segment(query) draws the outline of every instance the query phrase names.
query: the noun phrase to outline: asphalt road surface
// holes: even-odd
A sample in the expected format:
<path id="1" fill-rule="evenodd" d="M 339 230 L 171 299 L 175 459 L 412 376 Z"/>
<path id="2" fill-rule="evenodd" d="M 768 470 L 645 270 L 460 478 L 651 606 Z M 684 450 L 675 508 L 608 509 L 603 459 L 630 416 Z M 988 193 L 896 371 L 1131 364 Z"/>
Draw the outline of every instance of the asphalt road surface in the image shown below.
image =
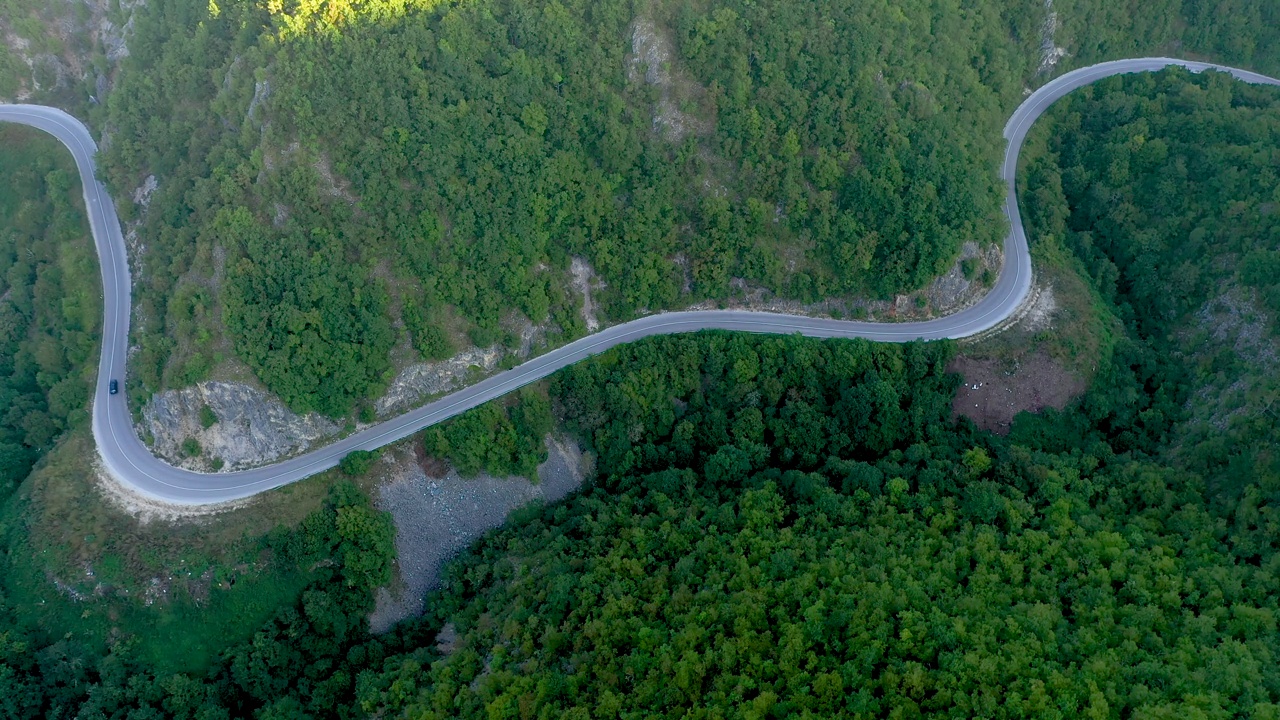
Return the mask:
<path id="1" fill-rule="evenodd" d="M 110 379 L 125 381 L 131 283 L 125 245 L 113 201 L 96 177 L 94 141 L 83 124 L 60 110 L 41 106 L 0 104 L 0 120 L 37 127 L 57 137 L 73 153 L 83 185 L 85 204 L 100 261 L 104 292 L 103 344 L 93 405 L 92 428 L 103 465 L 117 481 L 137 492 L 169 504 L 198 505 L 240 499 L 293 482 L 332 467 L 351 450 L 375 450 L 619 344 L 654 335 L 718 329 L 747 332 L 802 335 L 821 338 L 857 337 L 884 342 L 962 338 L 990 329 L 1013 314 L 1028 295 L 1033 278 L 1028 247 L 1016 201 L 1015 176 L 1019 152 L 1029 127 L 1052 103 L 1073 90 L 1105 77 L 1180 65 L 1196 72 L 1211 69 L 1227 72 L 1246 82 L 1279 85 L 1280 80 L 1225 66 L 1166 58 L 1142 58 L 1103 63 L 1063 74 L 1027 97 L 1008 121 L 1004 133 L 1008 146 L 1001 173 L 1007 187 L 1005 210 L 1011 229 L 1004 243 L 1005 264 L 993 289 L 979 303 L 952 315 L 923 322 L 881 323 L 831 320 L 770 313 L 738 311 L 697 311 L 662 313 L 607 328 L 412 411 L 373 426 L 320 449 L 270 466 L 237 472 L 205 474 L 175 468 L 153 456 L 136 435 L 124 393 L 109 395 Z"/>

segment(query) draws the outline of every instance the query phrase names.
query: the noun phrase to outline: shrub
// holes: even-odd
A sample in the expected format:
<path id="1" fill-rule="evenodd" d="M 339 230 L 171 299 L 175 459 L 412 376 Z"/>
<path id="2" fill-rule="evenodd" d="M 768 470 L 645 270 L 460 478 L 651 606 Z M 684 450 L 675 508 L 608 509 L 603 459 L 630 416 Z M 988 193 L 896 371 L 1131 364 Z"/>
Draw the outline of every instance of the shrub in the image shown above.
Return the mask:
<path id="1" fill-rule="evenodd" d="M 368 472 L 380 455 L 380 451 L 374 451 L 354 450 L 347 454 L 341 461 L 339 466 L 342 472 L 349 476 L 356 477 L 361 476 Z"/>

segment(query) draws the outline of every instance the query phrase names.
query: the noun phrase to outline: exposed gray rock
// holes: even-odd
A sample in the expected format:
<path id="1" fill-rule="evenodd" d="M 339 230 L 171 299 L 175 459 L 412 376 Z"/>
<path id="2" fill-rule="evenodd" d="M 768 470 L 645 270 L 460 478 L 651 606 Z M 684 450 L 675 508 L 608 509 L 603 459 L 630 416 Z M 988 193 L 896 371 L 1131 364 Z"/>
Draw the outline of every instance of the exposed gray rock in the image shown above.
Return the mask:
<path id="1" fill-rule="evenodd" d="M 446 360 L 436 362 L 414 364 L 402 370 L 392 382 L 383 396 L 374 404 L 377 416 L 382 417 L 417 406 L 425 398 L 452 390 L 461 386 L 474 367 L 485 373 L 493 370 L 503 355 L 503 349 L 499 344 L 486 348 L 472 348 Z"/>
<path id="2" fill-rule="evenodd" d="M 1280 344 L 1271 334 L 1272 320 L 1252 289 L 1227 284 L 1196 311 L 1194 324 L 1181 333 L 1186 348 L 1204 347 L 1212 350 L 1190 351 L 1188 361 L 1193 364 L 1204 364 L 1205 357 L 1228 347 L 1233 356 L 1247 371 L 1241 372 L 1230 385 L 1210 379 L 1203 381 L 1193 397 L 1189 397 L 1183 407 L 1190 415 L 1190 424 L 1206 425 L 1216 432 L 1226 431 L 1235 417 L 1261 411 L 1274 415 L 1270 401 L 1262 407 L 1266 396 L 1259 390 L 1260 378 L 1274 375 L 1280 363 Z"/>
<path id="3" fill-rule="evenodd" d="M 88 0 L 87 4 L 95 10 L 94 14 L 98 17 L 97 28 L 99 41 L 107 58 L 113 65 L 129 55 L 127 41 L 133 30 L 135 13 L 135 9 L 146 5 L 142 0 L 120 0 L 119 5 L 120 11 L 128 17 L 122 27 L 109 18 L 111 2 L 104 0 Z"/>
<path id="4" fill-rule="evenodd" d="M 681 105 L 694 105 L 705 96 L 705 91 L 678 63 L 678 56 L 668 32 L 649 18 L 640 16 L 632 24 L 632 48 L 627 60 L 628 80 L 633 83 L 642 82 L 657 88 L 659 96 L 653 109 L 653 128 L 663 137 L 672 142 L 680 142 L 687 134 L 706 135 L 714 128 L 709 120 L 683 111 Z"/>
<path id="5" fill-rule="evenodd" d="M 1037 332 L 1053 328 L 1053 320 L 1058 308 L 1052 285 L 1045 285 L 1038 288 L 1033 302 L 1029 304 L 1022 321 L 1028 331 Z"/>
<path id="6" fill-rule="evenodd" d="M 255 82 L 254 93 L 246 113 L 246 120 L 255 120 L 255 110 L 270 97 L 271 91 L 269 80 L 263 79 Z"/>
<path id="7" fill-rule="evenodd" d="M 1058 63 L 1069 54 L 1066 49 L 1056 45 L 1056 33 L 1060 26 L 1057 13 L 1054 11 L 1053 0 L 1043 0 L 1046 13 L 1041 30 L 1041 58 L 1037 71 L 1037 75 L 1043 75 L 1052 72 Z"/>
<path id="8" fill-rule="evenodd" d="M 143 410 L 143 432 L 154 437 L 152 449 L 159 457 L 182 467 L 207 471 L 212 469 L 210 462 L 216 457 L 223 461 L 222 472 L 265 464 L 309 449 L 316 441 L 336 435 L 342 430 L 336 423 L 316 413 L 301 416 L 291 411 L 275 396 L 243 384 L 209 381 L 187 388 L 156 394 Z M 203 450 L 197 458 L 185 458 L 181 445 L 189 438 L 195 438 Z M 201 426 L 201 408 L 208 406 L 218 421 L 208 428 Z"/>
<path id="9" fill-rule="evenodd" d="M 38 16 L 38 24 L 20 26 L 23 32 L 34 33 L 32 37 L 21 37 L 6 19 L 0 21 L 4 31 L 0 36 L 0 43 L 30 68 L 30 73 L 18 79 L 19 86 L 13 100 L 21 101 L 30 99 L 34 93 L 67 87 L 72 83 L 93 79 L 95 90 L 90 102 L 100 103 L 109 89 L 121 59 L 128 56 L 127 41 L 132 31 L 134 9 L 143 4 L 142 0 L 51 0 Z M 45 53 L 32 53 L 32 40 L 38 40 L 37 45 L 50 51 Z M 106 61 L 105 66 L 93 59 L 100 54 Z"/>
<path id="10" fill-rule="evenodd" d="M 49 53 L 34 55 L 30 60 L 32 85 L 36 91 L 53 91 L 65 87 L 68 82 L 69 69 L 59 56 Z"/>
<path id="11" fill-rule="evenodd" d="M 966 278 L 963 272 L 963 261 L 971 259 L 978 259 L 978 273 L 988 269 L 997 275 L 1004 259 L 999 245 L 992 245 L 983 250 L 974 241 L 964 243 L 958 257 L 948 272 L 938 277 L 927 286 L 923 292 L 928 301 L 930 309 L 934 314 L 943 315 L 959 311 L 984 296 L 986 294 L 973 292 L 976 288 L 973 282 Z"/>
<path id="12" fill-rule="evenodd" d="M 582 295 L 583 301 L 581 312 L 588 332 L 596 332 L 599 328 L 600 324 L 596 314 L 596 308 L 591 294 L 595 280 L 595 274 L 593 269 L 586 260 L 580 257 L 574 256 L 571 263 L 570 270 L 572 277 L 572 286 L 576 292 Z"/>
<path id="13" fill-rule="evenodd" d="M 401 586 L 395 594 L 388 588 L 378 589 L 376 608 L 370 618 L 371 632 L 384 632 L 399 621 L 422 614 L 425 594 L 437 586 L 442 566 L 461 550 L 487 532 L 502 525 L 512 511 L 535 500 L 551 503 L 562 499 L 577 489 L 592 472 L 591 464 L 572 440 L 546 437 L 549 458 L 538 469 L 539 484 L 534 484 L 523 478 L 496 478 L 483 474 L 473 479 L 464 479 L 451 469 L 443 478 L 430 478 L 416 461 L 412 453 L 405 452 L 396 462 L 389 481 L 378 493 L 377 506 L 392 514 L 397 529 L 396 544 Z"/>
<path id="14" fill-rule="evenodd" d="M 145 212 L 149 207 L 151 198 L 158 186 L 158 182 L 155 174 L 149 174 L 139 187 L 134 190 L 133 197 L 134 204 L 138 206 Z"/>

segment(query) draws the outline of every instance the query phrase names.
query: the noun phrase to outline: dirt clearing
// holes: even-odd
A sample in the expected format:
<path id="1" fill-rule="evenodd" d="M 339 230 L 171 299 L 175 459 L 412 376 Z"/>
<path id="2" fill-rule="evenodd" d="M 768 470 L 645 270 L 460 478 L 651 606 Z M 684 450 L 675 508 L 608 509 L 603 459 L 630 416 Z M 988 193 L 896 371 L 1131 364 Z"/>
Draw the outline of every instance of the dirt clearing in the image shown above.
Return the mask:
<path id="1" fill-rule="evenodd" d="M 1013 418 L 1021 411 L 1036 412 L 1048 407 L 1060 409 L 1087 389 L 1083 378 L 1064 368 L 1046 354 L 1036 352 L 1017 359 L 978 359 L 958 355 L 950 364 L 947 370 L 961 374 L 964 380 L 953 401 L 953 413 L 973 420 L 978 427 L 1002 434 L 1009 432 Z"/>

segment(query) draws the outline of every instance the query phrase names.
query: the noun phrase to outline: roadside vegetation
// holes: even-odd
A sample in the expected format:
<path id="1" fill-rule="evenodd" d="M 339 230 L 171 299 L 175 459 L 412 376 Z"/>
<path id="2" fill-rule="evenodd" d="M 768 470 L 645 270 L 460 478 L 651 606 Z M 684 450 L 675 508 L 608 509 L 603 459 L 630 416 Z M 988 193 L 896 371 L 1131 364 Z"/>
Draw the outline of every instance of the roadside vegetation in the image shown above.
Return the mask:
<path id="1" fill-rule="evenodd" d="M 537 467 L 548 458 L 544 438 L 555 427 L 550 401 L 540 384 L 525 388 L 499 401 L 488 403 L 449 422 L 424 430 L 423 437 L 425 450 L 448 461 L 464 476 L 471 477 L 482 471 L 498 477 L 516 475 L 535 479 Z"/>
<path id="2" fill-rule="evenodd" d="M 59 445 L 23 446 L 43 458 L 0 515 L 0 715 L 67 717 L 587 717 L 633 713 L 738 717 L 939 715 L 1268 717 L 1280 714 L 1280 574 L 1275 395 L 1280 219 L 1275 147 L 1280 147 L 1280 92 L 1170 71 L 1113 79 L 1072 95 L 1045 118 L 1028 153 L 1024 205 L 1037 256 L 1089 279 L 1089 341 L 1053 345 L 1066 360 L 1099 353 L 1090 391 L 1065 411 L 1019 417 L 1004 438 L 952 417 L 951 343 L 898 346 L 716 333 L 646 339 L 561 371 L 546 385 L 488 405 L 423 434 L 424 445 L 466 467 L 502 474 L 535 465 L 540 451 L 526 443 L 556 419 L 599 457 L 597 483 L 559 506 L 526 509 L 454 562 L 424 617 L 376 638 L 364 631 L 374 589 L 390 580 L 393 529 L 360 488 L 329 474 L 265 498 L 252 517 L 188 529 L 227 550 L 183 556 L 184 539 L 95 512 L 85 466 L 92 453 L 85 423 L 68 413 Z M 1268 46 L 1268 6 L 1240 3 L 1188 30 L 1149 14 L 1119 23 L 1157 22 L 1143 38 L 1247 58 Z M 170 191 L 195 213 L 147 214 L 161 252 L 184 247 L 148 292 L 153 303 L 217 256 L 200 218 L 202 193 L 223 191 L 210 180 Z M 378 269 L 345 244 L 306 230 L 308 248 L 349 262 L 334 273 L 352 286 L 306 302 L 355 314 L 381 302 Z M 69 233 L 28 284 L 49 310 L 37 332 L 68 338 L 76 288 L 96 287 L 96 277 L 41 297 L 36 291 L 76 243 Z M 294 235 L 263 239 L 264 210 L 248 202 L 249 219 L 219 212 L 225 228 L 255 232 L 267 259 Z M 59 206 L 52 164 L 6 212 Z M 311 17 L 284 14 L 279 37 L 344 38 Z M 244 287 L 272 288 L 281 282 L 251 256 L 231 257 Z M 347 337 L 323 331 L 324 312 L 301 317 L 284 306 L 281 318 L 309 324 L 319 342 L 364 343 L 357 327 Z M 1145 46 L 1102 26 L 1082 57 Z M 331 398 L 300 387 L 298 401 L 338 409 L 363 381 L 356 376 Z M 138 46 L 138 57 L 184 63 L 181 31 L 172 42 Z M 195 329 L 163 352 L 145 345 L 157 383 L 168 353 L 203 347 Z M 211 581 L 171 583 L 172 596 L 147 606 L 148 576 L 165 581 L 187 572 Z M 222 133 L 192 106 L 187 140 L 194 148 Z M 468 17 L 443 6 L 422 16 L 465 31 Z M 199 178 L 198 163 L 179 171 L 157 150 L 155 168 Z M 228 30 L 201 8 L 204 41 Z M 257 29 L 221 41 L 248 52 Z M 386 284 L 387 298 L 414 285 L 398 275 Z M 64 360 L 72 376 L 92 364 L 90 356 Z M 1189 2 L 1180 17 L 1200 19 L 1208 4 Z M 25 268 L 18 238 L 8 267 Z M 170 76 L 200 86 L 209 73 Z M 168 132 L 160 113 L 146 132 Z M 245 179 L 213 174 L 224 187 Z"/>
<path id="3" fill-rule="evenodd" d="M 97 262 L 82 205 L 79 179 L 69 153 L 51 137 L 29 128 L 0 123 L 0 174 L 7 184 L 0 196 L 0 499 L 11 493 L 30 471 L 34 463 L 55 444 L 64 431 L 88 423 L 87 403 L 95 378 L 102 308 Z"/>
<path id="4" fill-rule="evenodd" d="M 1133 404 L 1143 415 L 1138 424 L 1149 429 L 1172 428 L 1166 439 L 1171 457 L 1204 477 L 1214 498 L 1241 503 L 1248 487 L 1256 494 L 1247 501 L 1263 504 L 1277 491 L 1266 480 L 1275 476 L 1273 452 L 1277 440 L 1272 403 L 1280 386 L 1276 382 L 1276 332 L 1280 315 L 1280 180 L 1275 169 L 1280 136 L 1280 90 L 1243 84 L 1217 73 L 1198 75 L 1174 70 L 1108 79 L 1065 98 L 1036 132 L 1048 139 L 1042 155 L 1028 160 L 1027 197 L 1028 221 L 1041 233 L 1066 243 L 1087 269 L 1099 294 L 1132 331 L 1114 352 L 1140 371 L 1152 405 Z"/>
<path id="5" fill-rule="evenodd" d="M 954 349 L 946 344 L 883 347 L 861 342 L 705 335 L 648 339 L 567 371 L 552 381 L 569 426 L 594 446 L 606 471 L 592 489 L 558 507 L 528 510 L 452 564 L 445 588 L 428 599 L 429 615 L 377 640 L 360 632 L 367 607 L 349 593 L 350 573 L 335 571 L 243 644 L 230 648 L 206 679 L 155 674 L 119 651 L 82 676 L 79 696 L 14 657 L 8 699 L 40 698 L 40 692 L 107 714 L 145 706 L 173 717 L 524 716 L 724 709 L 732 716 L 881 715 L 908 705 L 923 713 L 1115 715 L 1158 709 L 1184 713 L 1188 697 L 1228 714 L 1263 714 L 1275 698 L 1275 529 L 1206 502 L 1201 476 L 1164 465 L 1156 454 L 1122 448 L 1137 427 L 1094 426 L 1069 449 L 1045 450 L 1045 432 L 1034 420 L 1008 440 L 952 423 L 948 406 L 956 379 L 942 371 Z M 283 531 L 271 542 L 289 558 L 309 544 Z M 1086 425 L 1090 400 L 1063 419 Z M 437 647 L 435 632 L 450 623 L 450 644 Z M 336 528 L 344 525 L 341 502 L 330 502 Z"/>
<path id="6" fill-rule="evenodd" d="M 573 2 L 365 3 L 324 6 L 238 2 L 211 5 L 159 0 L 139 10 L 118 86 L 94 119 L 113 134 L 102 165 L 126 219 L 139 218 L 150 245 L 139 276 L 135 404 L 154 391 L 207 378 L 231 347 L 291 408 L 341 416 L 382 391 L 392 370 L 388 357 L 401 331 L 425 359 L 470 343 L 518 345 L 526 322 L 546 328 L 540 342 L 556 345 L 585 332 L 579 297 L 567 280 L 572 257 L 583 257 L 599 276 L 596 303 L 609 321 L 761 288 L 806 302 L 838 294 L 883 297 L 922 286 L 952 263 L 963 241 L 994 242 L 1001 237 L 998 129 L 1024 92 L 1047 77 L 1046 57 L 1066 66 L 1144 52 L 1194 52 L 1269 70 L 1277 61 L 1275 4 L 1258 0 L 1218 3 L 1164 0 L 1137 12 L 1098 0 L 1005 0 L 878 7 L 858 2 Z M 158 184 L 144 211 L 126 200 L 153 175 Z"/>
<path id="7" fill-rule="evenodd" d="M 1074 252 L 1060 225 L 1052 220 L 1063 211 L 1063 197 L 1045 185 L 1044 176 L 1053 161 L 1049 147 L 1057 127 L 1052 120 L 1046 119 L 1035 125 L 1025 139 L 1018 172 L 1020 207 L 1028 237 L 1036 289 L 1053 294 L 1052 316 L 1037 329 L 1035 323 L 1021 323 L 977 342 L 963 341 L 963 353 L 970 357 L 1014 359 L 1038 352 L 1046 354 L 1068 371 L 1091 380 L 1101 358 L 1109 357 L 1117 340 L 1123 335 L 1123 325 L 1110 302 L 1098 290 L 1086 262 Z"/>
<path id="8" fill-rule="evenodd" d="M 1268 716 L 1280 710 L 1280 649 L 1274 416 L 1266 411 L 1267 357 L 1224 348 L 1203 314 L 1233 292 L 1245 292 L 1262 333 L 1247 342 L 1273 343 L 1268 276 L 1256 268 L 1278 249 L 1272 168 L 1280 92 L 1170 71 L 1118 79 L 1073 96 L 1048 117 L 1023 193 L 1041 201 L 1029 218 L 1035 238 L 1052 238 L 1088 270 L 1101 304 L 1121 321 L 1085 397 L 1064 411 L 1018 417 L 1006 438 L 981 431 L 950 413 L 957 378 L 944 371 L 956 348 L 950 343 L 897 346 L 718 333 L 650 338 L 566 369 L 552 378 L 548 392 L 562 424 L 597 454 L 601 475 L 593 486 L 558 506 L 525 510 L 450 565 L 445 585 L 427 599 L 428 614 L 376 639 L 363 632 L 371 588 L 387 580 L 391 526 L 351 487 L 341 486 L 296 529 L 271 532 L 261 547 L 312 574 L 307 590 L 248 639 L 225 649 L 204 676 L 163 673 L 116 644 L 105 657 L 81 653 L 8 614 L 2 700 L 16 714 L 156 712 L 171 717 L 593 717 L 597 715 L 719 713 L 733 717 L 888 716 L 897 711 L 994 716 Z M 440 439 L 460 427 L 496 427 L 542 401 L 530 393 L 515 404 L 493 403 L 431 433 Z M 1226 382 L 1254 384 L 1264 390 L 1201 432 Z M 1176 300 L 1151 290 L 1156 276 L 1182 290 Z"/>
<path id="9" fill-rule="evenodd" d="M 87 425 L 70 432 L 44 459 L 0 513 L 0 591 L 20 626 L 39 630 L 32 642 L 65 640 L 73 656 L 92 659 L 110 651 L 126 653 L 138 663 L 161 673 L 186 672 L 201 675 L 229 644 L 245 641 L 281 608 L 292 605 L 315 576 L 315 568 L 291 562 L 270 545 L 266 537 L 277 527 L 299 528 L 308 514 L 323 507 L 330 486 L 341 479 L 334 473 L 325 473 L 271 494 L 246 507 L 177 520 L 125 498 L 105 497 L 93 467 L 85 461 L 96 453 Z M 363 491 L 369 482 L 357 480 Z"/>
<path id="10" fill-rule="evenodd" d="M 952 350 L 945 346 L 883 350 L 863 344 L 711 337 L 663 339 L 628 348 L 559 376 L 572 422 L 593 439 L 606 475 L 588 495 L 494 535 L 454 566 L 451 585 L 427 604 L 458 635 L 447 656 L 407 657 L 360 696 L 362 708 L 417 718 L 501 716 L 718 713 L 731 717 L 890 717 L 906 708 L 922 715 L 1108 717 L 1160 712 L 1265 715 L 1276 701 L 1274 526 L 1206 503 L 1203 478 L 1124 446 L 1134 426 L 1091 426 L 1089 435 L 1047 450 L 1036 442 L 1042 426 L 1018 427 L 1012 441 L 950 425 L 947 407 L 954 381 L 940 372 Z M 1068 418 L 1087 424 L 1090 404 L 1110 401 L 1116 388 L 1105 384 Z"/>

